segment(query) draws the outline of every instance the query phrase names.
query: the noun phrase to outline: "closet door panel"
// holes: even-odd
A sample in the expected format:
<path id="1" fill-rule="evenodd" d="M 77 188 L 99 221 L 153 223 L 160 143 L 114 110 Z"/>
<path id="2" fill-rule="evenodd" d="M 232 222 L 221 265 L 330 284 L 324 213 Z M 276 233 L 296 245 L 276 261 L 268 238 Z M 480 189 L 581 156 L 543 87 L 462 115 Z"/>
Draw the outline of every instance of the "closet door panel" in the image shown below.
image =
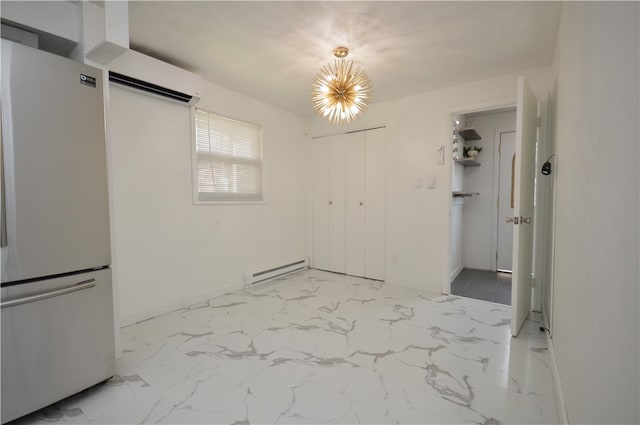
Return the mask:
<path id="1" fill-rule="evenodd" d="M 385 229 L 384 225 L 385 207 L 385 129 L 378 129 L 365 132 L 365 151 L 364 155 L 366 175 L 365 180 L 365 232 L 365 277 L 384 281 L 385 253 Z"/>
<path id="2" fill-rule="evenodd" d="M 328 270 L 341 273 L 346 273 L 345 248 L 345 157 L 345 139 L 346 135 L 332 136 L 329 140 L 329 213 L 328 217 L 329 221 L 329 263 Z"/>
<path id="3" fill-rule="evenodd" d="M 313 267 L 318 269 L 329 270 L 329 139 L 320 139 L 312 142 L 312 173 L 313 177 L 312 186 L 312 249 Z"/>
<path id="4" fill-rule="evenodd" d="M 365 276 L 365 211 L 366 207 L 365 198 L 365 138 L 364 131 L 347 135 L 345 141 L 346 175 L 346 273 L 355 276 Z"/>

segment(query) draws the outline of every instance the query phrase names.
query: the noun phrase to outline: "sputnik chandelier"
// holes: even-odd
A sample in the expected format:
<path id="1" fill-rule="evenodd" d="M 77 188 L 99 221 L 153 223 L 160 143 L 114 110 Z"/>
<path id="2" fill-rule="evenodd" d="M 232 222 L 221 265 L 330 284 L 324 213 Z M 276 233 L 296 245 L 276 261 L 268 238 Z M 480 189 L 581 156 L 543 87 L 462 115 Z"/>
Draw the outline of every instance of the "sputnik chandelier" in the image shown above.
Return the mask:
<path id="1" fill-rule="evenodd" d="M 366 109 L 371 93 L 371 84 L 366 72 L 359 67 L 354 67 L 353 61 L 348 61 L 344 59 L 350 51 L 345 47 L 339 47 L 334 50 L 335 61 L 324 66 L 315 76 L 312 86 L 312 99 L 315 110 L 329 121 L 338 124 L 349 123 L 355 120 L 361 112 Z"/>

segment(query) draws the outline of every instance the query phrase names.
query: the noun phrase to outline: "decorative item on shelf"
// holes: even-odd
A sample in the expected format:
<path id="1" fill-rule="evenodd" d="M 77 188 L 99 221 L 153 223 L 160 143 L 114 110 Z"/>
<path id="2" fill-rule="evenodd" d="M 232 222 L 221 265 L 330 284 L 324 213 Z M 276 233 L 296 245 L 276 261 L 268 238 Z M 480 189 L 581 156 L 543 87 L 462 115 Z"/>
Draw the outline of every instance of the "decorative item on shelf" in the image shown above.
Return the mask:
<path id="1" fill-rule="evenodd" d="M 462 159 L 463 157 L 464 140 L 459 137 L 458 132 L 460 121 L 456 120 L 453 125 L 452 146 L 452 157 L 453 161 Z"/>
<path id="2" fill-rule="evenodd" d="M 345 47 L 337 47 L 333 53 L 337 59 L 332 63 L 325 65 L 315 77 L 312 86 L 312 99 L 315 110 L 329 121 L 338 124 L 349 123 L 357 118 L 361 112 L 366 109 L 371 95 L 371 84 L 366 72 L 359 67 L 354 67 L 353 61 L 348 61 L 344 59 L 350 51 Z"/>
<path id="3" fill-rule="evenodd" d="M 477 159 L 479 152 L 481 152 L 483 148 L 481 147 L 476 146 L 472 147 L 466 147 L 465 145 L 464 150 L 464 157 L 467 158 Z"/>
<path id="4" fill-rule="evenodd" d="M 463 145 L 460 141 L 456 140 L 454 140 L 453 146 L 452 150 L 453 160 L 457 160 L 462 159 L 464 154 L 463 153 L 464 146 Z"/>

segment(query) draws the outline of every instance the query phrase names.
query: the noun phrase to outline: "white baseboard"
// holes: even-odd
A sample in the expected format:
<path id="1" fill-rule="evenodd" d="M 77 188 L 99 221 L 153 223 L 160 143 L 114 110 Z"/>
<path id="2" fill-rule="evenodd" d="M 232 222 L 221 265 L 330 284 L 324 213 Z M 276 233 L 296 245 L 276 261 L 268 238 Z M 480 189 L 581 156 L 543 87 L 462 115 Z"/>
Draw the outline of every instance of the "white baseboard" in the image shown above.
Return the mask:
<path id="1" fill-rule="evenodd" d="M 559 371 L 557 363 L 553 344 L 553 340 L 547 332 L 547 344 L 554 388 L 557 409 L 558 421 L 559 424 L 569 424 L 568 415 L 564 395 L 562 388 Z"/>
<path id="2" fill-rule="evenodd" d="M 450 283 L 453 282 L 462 271 L 464 269 L 464 265 L 465 264 L 461 263 L 450 273 Z"/>
<path id="3" fill-rule="evenodd" d="M 232 292 L 245 288 L 243 284 L 236 284 L 203 293 L 179 299 L 167 304 L 156 307 L 132 314 L 120 317 L 120 328 L 130 325 L 182 308 L 183 308 Z"/>

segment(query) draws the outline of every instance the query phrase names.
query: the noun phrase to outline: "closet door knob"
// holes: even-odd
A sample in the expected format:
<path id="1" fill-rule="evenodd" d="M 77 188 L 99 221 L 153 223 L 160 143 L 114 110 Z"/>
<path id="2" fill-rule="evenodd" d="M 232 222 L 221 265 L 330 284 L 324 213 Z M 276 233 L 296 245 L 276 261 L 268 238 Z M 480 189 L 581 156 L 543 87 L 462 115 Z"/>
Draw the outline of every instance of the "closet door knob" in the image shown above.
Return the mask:
<path id="1" fill-rule="evenodd" d="M 329 205 L 332 205 L 334 203 L 331 201 L 329 201 Z"/>
<path id="2" fill-rule="evenodd" d="M 360 202 L 359 205 L 362 206 L 363 206 L 363 202 Z"/>

